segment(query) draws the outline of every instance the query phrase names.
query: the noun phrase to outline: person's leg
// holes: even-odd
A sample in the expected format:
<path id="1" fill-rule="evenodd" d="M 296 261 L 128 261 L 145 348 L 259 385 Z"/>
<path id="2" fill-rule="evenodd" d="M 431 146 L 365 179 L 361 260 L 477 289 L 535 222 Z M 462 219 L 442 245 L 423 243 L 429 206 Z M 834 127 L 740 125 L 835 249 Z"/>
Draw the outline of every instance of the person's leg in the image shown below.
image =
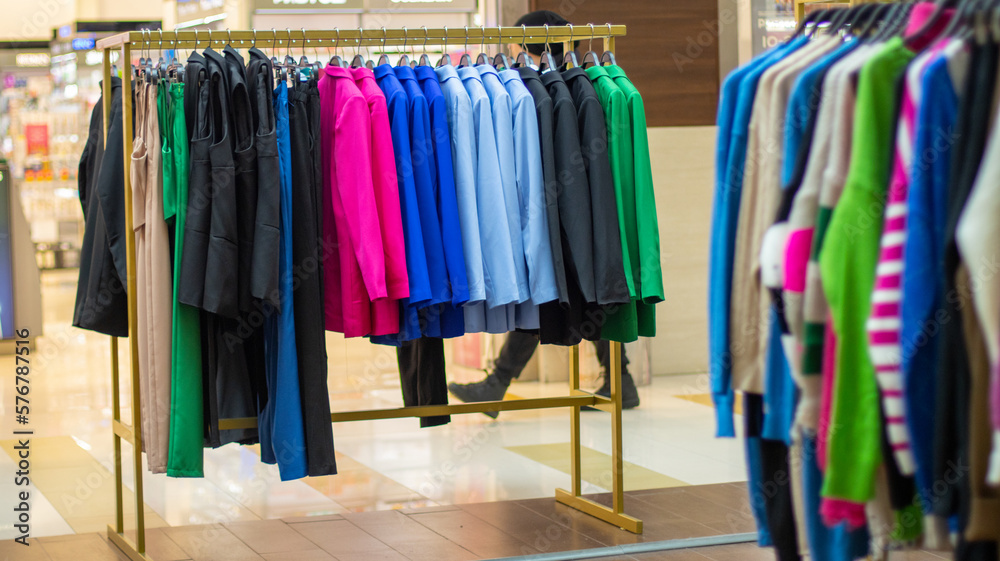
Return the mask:
<path id="1" fill-rule="evenodd" d="M 620 356 L 622 377 L 622 401 L 624 409 L 631 409 L 637 407 L 640 401 L 637 389 L 627 367 L 629 363 L 624 346 L 622 343 Z M 610 340 L 593 341 L 598 359 L 603 369 L 603 385 L 594 393 L 606 397 L 610 396 Z M 590 407 L 585 410 L 594 410 Z"/>
<path id="2" fill-rule="evenodd" d="M 448 403 L 447 391 L 445 387 L 445 374 L 446 368 L 443 343 L 443 339 L 426 337 L 402 343 L 397 350 L 397 358 L 400 372 L 401 386 L 405 406 L 444 405 Z M 419 425 L 423 428 L 441 425 L 450 422 L 450 416 L 422 417 Z"/>
<path id="3" fill-rule="evenodd" d="M 502 399 L 512 379 L 517 378 L 533 355 L 539 343 L 538 335 L 514 331 L 508 334 L 507 338 L 497 359 L 494 370 L 482 381 L 469 384 L 449 383 L 448 388 L 460 401 L 469 402 L 498 401 Z M 486 412 L 489 417 L 497 418 L 498 412 Z"/>

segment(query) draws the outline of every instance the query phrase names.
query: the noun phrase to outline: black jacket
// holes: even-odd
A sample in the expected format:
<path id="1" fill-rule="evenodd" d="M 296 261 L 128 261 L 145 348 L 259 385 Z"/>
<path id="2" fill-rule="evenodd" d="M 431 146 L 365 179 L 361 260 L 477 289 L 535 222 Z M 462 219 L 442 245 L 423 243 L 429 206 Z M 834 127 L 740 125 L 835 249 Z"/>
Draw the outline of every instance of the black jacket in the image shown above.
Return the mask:
<path id="1" fill-rule="evenodd" d="M 127 277 L 125 225 L 123 127 L 121 78 L 112 77 L 112 99 L 107 148 L 104 144 L 103 117 L 103 96 L 93 109 L 88 138 L 79 164 L 78 187 L 85 223 L 79 278 L 73 321 L 74 326 L 121 338 L 128 335 L 127 296 L 124 281 Z"/>

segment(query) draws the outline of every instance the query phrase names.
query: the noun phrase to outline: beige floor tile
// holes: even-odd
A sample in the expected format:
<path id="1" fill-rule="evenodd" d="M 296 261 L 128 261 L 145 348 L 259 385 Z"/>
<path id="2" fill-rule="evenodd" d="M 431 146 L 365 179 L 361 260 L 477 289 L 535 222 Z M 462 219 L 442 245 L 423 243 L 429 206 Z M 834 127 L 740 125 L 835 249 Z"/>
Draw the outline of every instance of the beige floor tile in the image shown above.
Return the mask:
<path id="1" fill-rule="evenodd" d="M 53 561 L 48 554 L 35 538 L 29 538 L 27 547 L 19 543 L 9 540 L 0 541 L 0 561 Z"/>
<path id="2" fill-rule="evenodd" d="M 314 544 L 280 520 L 265 520 L 261 521 L 235 522 L 225 525 L 228 530 L 252 549 L 259 554 L 269 553 L 306 551 L 317 548 Z"/>
<path id="3" fill-rule="evenodd" d="M 293 553 L 275 553 L 263 554 L 262 557 L 267 561 L 338 561 L 321 549 L 312 549 L 314 550 L 291 552 Z"/>
<path id="4" fill-rule="evenodd" d="M 163 530 L 169 538 L 177 544 L 194 561 L 259 561 L 263 559 L 222 525 L 206 525 L 174 528 L 167 528 Z"/>
<path id="5" fill-rule="evenodd" d="M 127 561 L 127 557 L 115 547 L 96 534 L 75 535 L 75 539 L 62 539 L 40 538 L 41 545 L 54 561 L 66 560 L 85 561 L 116 561 L 123 560 Z"/>
<path id="6" fill-rule="evenodd" d="M 569 442 L 520 446 L 508 446 L 506 449 L 568 474 L 571 468 L 571 454 Z M 626 491 L 685 486 L 689 484 L 679 480 L 628 462 L 624 462 L 623 478 Z M 610 456 L 587 447 L 581 447 L 581 468 L 583 481 L 604 488 L 610 488 L 612 484 L 611 471 L 612 460 Z"/>

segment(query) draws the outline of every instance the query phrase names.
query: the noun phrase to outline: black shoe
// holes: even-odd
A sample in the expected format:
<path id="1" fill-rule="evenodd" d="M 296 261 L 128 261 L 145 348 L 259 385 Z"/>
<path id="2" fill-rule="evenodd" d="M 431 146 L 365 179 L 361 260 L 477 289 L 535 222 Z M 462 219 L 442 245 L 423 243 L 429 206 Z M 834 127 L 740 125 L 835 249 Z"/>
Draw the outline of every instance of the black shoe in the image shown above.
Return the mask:
<path id="1" fill-rule="evenodd" d="M 497 401 L 502 400 L 510 383 L 504 382 L 490 373 L 483 381 L 467 384 L 448 383 L 448 390 L 460 400 L 467 403 L 491 401 Z M 498 418 L 499 411 L 488 411 L 483 413 L 494 419 Z"/>
<path id="2" fill-rule="evenodd" d="M 632 377 L 628 372 L 622 372 L 622 386 L 621 390 L 622 398 L 622 406 L 625 410 L 635 408 L 639 406 L 640 400 L 636 386 Z M 604 376 L 604 381 L 601 387 L 593 393 L 606 398 L 610 398 L 610 376 Z M 597 411 L 598 409 L 586 406 L 581 408 L 582 411 Z"/>

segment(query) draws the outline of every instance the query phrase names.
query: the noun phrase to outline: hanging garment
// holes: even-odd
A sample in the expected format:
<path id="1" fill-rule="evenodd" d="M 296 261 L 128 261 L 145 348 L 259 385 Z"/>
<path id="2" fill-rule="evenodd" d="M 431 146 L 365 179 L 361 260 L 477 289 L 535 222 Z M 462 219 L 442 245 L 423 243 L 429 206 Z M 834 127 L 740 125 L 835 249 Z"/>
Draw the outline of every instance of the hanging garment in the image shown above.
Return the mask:
<path id="1" fill-rule="evenodd" d="M 474 68 L 455 69 L 451 66 L 443 66 L 436 70 L 440 80 L 444 84 L 451 80 L 460 81 L 470 99 L 472 109 L 473 139 L 471 158 L 475 179 L 480 239 L 484 264 L 484 275 L 486 283 L 486 301 L 481 304 L 471 304 L 464 307 L 465 332 L 499 332 L 499 313 L 506 320 L 506 305 L 518 302 L 520 295 L 518 286 L 503 188 L 491 103 L 479 72 Z"/>
<path id="2" fill-rule="evenodd" d="M 580 144 L 581 136 L 573 97 L 559 72 L 551 71 L 536 77 L 550 96 L 553 110 L 553 145 L 556 185 L 547 191 L 555 192 L 558 204 L 558 216 L 567 282 L 567 302 L 543 304 L 540 309 L 540 341 L 544 344 L 576 345 L 583 339 L 596 340 L 600 338 L 600 318 L 586 304 L 597 302 L 594 274 L 594 243 L 593 214 L 589 183 Z M 529 74 L 529 82 L 534 78 L 525 70 L 519 70 L 523 76 Z"/>
<path id="3" fill-rule="evenodd" d="M 562 75 L 573 98 L 579 125 L 581 153 L 583 157 L 583 166 L 587 173 L 593 218 L 594 253 L 594 270 L 597 304 L 604 306 L 619 306 L 629 318 L 634 318 L 630 305 L 630 295 L 634 289 L 625 273 L 614 181 L 608 151 L 608 134 L 602 106 L 595 90 L 584 70 L 578 67 L 564 71 Z M 609 336 L 623 335 L 622 340 L 632 340 L 625 337 L 626 333 L 616 333 L 614 329 Z M 611 308 L 605 308 L 601 315 L 605 315 Z M 629 320 L 627 326 L 634 320 Z"/>
<path id="4" fill-rule="evenodd" d="M 330 203 L 325 203 L 324 219 L 324 242 L 338 248 L 338 255 L 326 260 L 324 278 L 326 285 L 326 330 L 342 332 L 346 337 L 359 337 L 371 334 L 371 301 L 387 297 L 384 253 L 371 170 L 371 120 L 367 101 L 358 88 L 349 69 L 328 65 L 319 86 L 322 105 L 325 193 Z"/>
<path id="5" fill-rule="evenodd" d="M 112 77 L 111 88 L 112 100 L 108 131 L 103 130 L 103 95 L 95 105 L 91 119 L 88 139 L 81 157 L 78 172 L 78 188 L 85 224 L 80 260 L 81 265 L 73 316 L 73 326 L 117 337 L 128 337 L 127 291 L 123 279 L 127 278 L 124 235 L 125 226 L 124 213 L 123 148 L 121 78 Z M 108 135 L 105 149 L 105 131 Z"/>
<path id="6" fill-rule="evenodd" d="M 152 473 L 166 473 L 168 452 L 171 386 L 172 322 L 172 280 L 168 231 L 164 216 L 161 159 L 162 155 L 157 108 L 157 83 L 137 84 L 136 101 L 136 133 L 133 143 L 131 174 L 133 227 L 136 241 L 136 310 L 140 390 L 144 398 L 143 433 L 148 466 Z"/>
<path id="7" fill-rule="evenodd" d="M 300 399 L 303 419 L 308 476 L 332 475 L 337 472 L 330 415 L 331 411 L 328 396 L 328 364 L 325 340 L 321 237 L 322 233 L 320 181 L 311 162 L 319 155 L 315 148 L 320 144 L 321 132 L 318 111 L 310 111 L 310 104 L 318 99 L 318 84 L 313 80 L 293 84 L 295 89 L 289 92 L 289 113 L 291 186 L 290 193 L 291 219 L 291 269 L 285 273 L 295 276 L 291 296 L 295 331 L 295 346 L 298 368 Z"/>
<path id="8" fill-rule="evenodd" d="M 304 429 L 294 312 L 293 245 L 293 211 L 292 178 L 287 84 L 280 81 L 274 93 L 274 103 L 280 171 L 281 202 L 279 274 L 280 309 L 265 316 L 265 346 L 267 385 L 269 398 L 259 417 L 261 461 L 278 465 L 281 479 L 285 481 L 308 476 L 308 465 Z M 330 465 L 320 467 L 330 469 Z"/>
<path id="9" fill-rule="evenodd" d="M 903 342 L 902 369 L 908 410 L 922 413 L 908 416 L 907 421 L 917 467 L 916 478 L 920 495 L 930 513 L 934 502 L 934 441 L 936 402 L 936 370 L 940 341 L 940 329 L 927 330 L 923 325 L 932 318 L 932 313 L 942 305 L 944 276 L 940 274 L 940 264 L 943 259 L 947 215 L 948 181 L 954 142 L 940 143 L 942 130 L 946 137 L 956 134 L 955 130 L 959 104 L 957 88 L 964 84 L 969 67 L 970 49 L 964 41 L 956 41 L 946 49 L 943 56 L 930 64 L 923 77 L 924 103 L 919 109 L 913 152 L 920 158 L 914 163 L 907 202 L 909 227 L 904 252 L 905 265 L 901 285 L 901 328 L 900 337 Z M 934 158 L 926 158 L 924 154 L 934 154 Z"/>
<path id="10" fill-rule="evenodd" d="M 558 294 L 558 302 L 566 305 L 569 301 L 569 292 L 567 287 L 566 266 L 563 254 L 559 214 L 558 197 L 560 188 L 557 176 L 555 160 L 553 102 L 538 76 L 537 72 L 528 67 L 520 67 L 515 70 L 532 98 L 536 114 L 536 122 L 539 133 L 539 149 L 543 183 L 544 205 L 549 241 L 548 245 L 553 268 L 554 281 Z M 507 70 L 500 76 L 508 76 Z"/>
<path id="11" fill-rule="evenodd" d="M 473 152 L 475 133 L 471 98 L 452 67 L 446 66 L 435 69 L 418 65 L 416 72 L 425 93 L 431 104 L 432 125 L 435 130 L 435 154 L 440 175 L 448 172 L 449 148 L 453 174 L 458 221 L 468 291 L 467 310 L 481 306 L 487 300 L 487 286 L 477 198 L 477 175 Z M 442 214 L 448 216 L 447 204 L 442 204 Z M 443 96 L 439 99 L 435 93 L 434 84 Z M 444 233 L 445 239 L 454 238 L 454 234 Z M 441 120 L 440 111 L 444 112 L 445 121 Z M 469 312 L 462 310 L 467 318 Z"/>
<path id="12" fill-rule="evenodd" d="M 375 79 L 386 99 L 395 163 L 409 286 L 409 297 L 400 301 L 401 307 L 426 305 L 432 298 L 430 276 L 421 227 L 411 154 L 407 94 L 392 70 L 391 65 L 378 65 L 374 70 Z M 390 337 L 384 342 L 392 344 L 400 340 L 412 340 L 420 335 L 418 316 L 400 311 L 399 337 Z M 381 338 L 374 341 L 381 342 Z"/>
<path id="13" fill-rule="evenodd" d="M 654 305 L 665 299 L 660 258 L 659 235 L 644 105 L 641 95 L 622 68 L 616 65 L 602 67 L 625 95 L 631 125 L 630 132 L 633 148 L 633 163 L 636 197 L 637 227 L 640 277 L 638 281 L 639 300 L 636 304 L 639 336 L 655 337 L 656 321 Z"/>
<path id="14" fill-rule="evenodd" d="M 634 158 L 630 121 L 625 95 L 602 67 L 594 66 L 586 70 L 586 76 L 591 80 L 604 111 L 608 141 L 608 152 L 614 184 L 617 211 L 618 229 L 620 233 L 624 274 L 629 291 L 630 301 L 616 309 L 609 309 L 602 331 L 602 337 L 627 342 L 637 340 L 639 334 L 635 302 L 641 289 L 639 283 L 641 277 L 636 205 Z"/>
<path id="15" fill-rule="evenodd" d="M 820 261 L 824 289 L 838 337 L 837 378 L 834 401 L 833 422 L 837 428 L 829 437 L 830 452 L 823 492 L 824 496 L 864 503 L 874 496 L 873 484 L 875 471 L 882 460 L 880 446 L 881 423 L 877 404 L 863 399 L 878 393 L 864 328 L 864 323 L 869 314 L 877 260 L 879 229 L 871 227 L 871 220 L 882 215 L 892 150 L 892 128 L 895 117 L 895 82 L 914 55 L 905 45 L 900 37 L 890 41 L 865 66 L 859 79 L 857 109 L 850 169 L 841 199 L 833 213 Z"/>
<path id="16" fill-rule="evenodd" d="M 515 326 L 519 329 L 536 329 L 540 328 L 539 305 L 558 300 L 559 293 L 556 281 L 550 239 L 549 217 L 545 196 L 538 120 L 534 100 L 516 70 L 503 70 L 499 76 L 511 100 L 513 132 L 514 164 L 517 188 L 520 231 L 526 267 L 530 297 L 528 301 L 517 305 Z"/>
<path id="17" fill-rule="evenodd" d="M 390 335 L 400 332 L 400 300 L 409 297 L 409 281 L 407 273 L 406 249 L 403 234 L 397 173 L 386 99 L 375 80 L 372 70 L 363 67 L 352 69 L 353 78 L 368 103 L 371 122 L 371 138 L 372 178 L 380 222 L 380 230 L 382 234 L 388 298 L 372 302 L 372 335 Z"/>
<path id="18" fill-rule="evenodd" d="M 173 178 L 170 182 L 164 172 L 164 208 L 172 213 L 166 217 L 168 226 L 173 231 L 173 293 L 170 418 L 167 474 L 172 477 L 203 477 L 203 447 L 204 427 L 201 331 L 200 318 L 197 308 L 181 303 L 179 295 L 183 241 L 186 228 L 189 197 L 189 142 L 184 105 L 185 83 L 172 83 L 169 87 L 166 141 L 170 149 L 170 155 L 164 150 L 164 170 L 167 170 L 166 158 L 173 157 Z"/>
<path id="19" fill-rule="evenodd" d="M 407 118 L 409 123 L 411 158 L 420 224 L 431 287 L 431 300 L 416 306 L 404 306 L 403 313 L 411 317 L 405 321 L 411 325 L 414 321 L 421 326 L 414 336 L 455 337 L 464 333 L 463 312 L 451 305 L 453 298 L 441 227 L 445 220 L 438 211 L 438 189 L 435 164 L 433 131 L 431 127 L 429 105 L 412 68 L 405 65 L 392 68 L 407 97 Z M 464 269 L 464 263 L 460 261 L 451 265 L 453 270 Z M 468 298 L 465 293 L 458 295 L 458 302 L 466 302 Z M 444 376 L 442 371 L 436 375 Z"/>

